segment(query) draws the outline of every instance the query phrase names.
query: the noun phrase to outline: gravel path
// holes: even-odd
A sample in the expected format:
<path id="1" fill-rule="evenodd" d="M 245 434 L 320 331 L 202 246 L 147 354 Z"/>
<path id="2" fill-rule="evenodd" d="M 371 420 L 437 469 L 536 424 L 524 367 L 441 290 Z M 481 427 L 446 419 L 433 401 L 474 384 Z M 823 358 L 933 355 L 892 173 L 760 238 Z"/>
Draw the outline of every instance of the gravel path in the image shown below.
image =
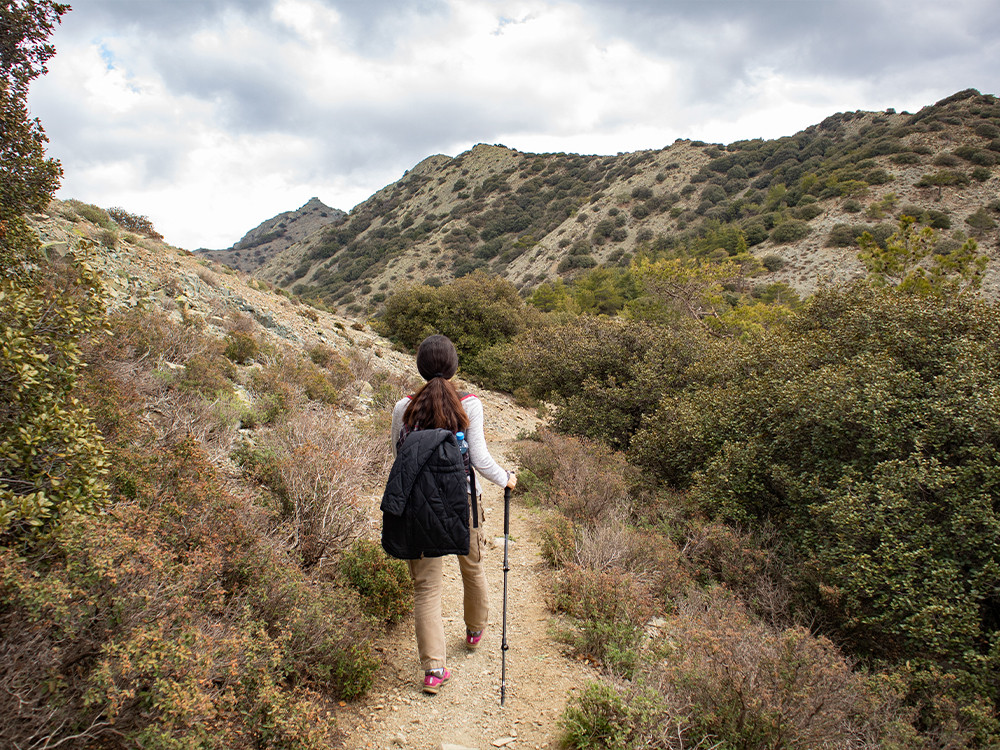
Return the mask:
<path id="1" fill-rule="evenodd" d="M 558 721 L 568 698 L 597 675 L 589 665 L 567 656 L 564 647 L 549 634 L 553 618 L 544 604 L 551 572 L 539 556 L 537 534 L 541 512 L 512 502 L 510 528 L 507 623 L 506 693 L 505 706 L 500 706 L 503 568 L 503 490 L 486 482 L 483 491 L 490 543 L 484 560 L 491 591 L 491 622 L 479 650 L 470 653 L 465 650 L 461 601 L 462 587 L 457 562 L 445 566 L 444 612 L 452 679 L 437 696 L 423 695 L 411 617 L 396 626 L 379 646 L 383 663 L 375 688 L 360 702 L 342 707 L 338 718 L 346 750 L 362 750 L 404 747 L 430 750 L 447 745 L 486 750 L 490 748 L 555 748 L 558 744 Z M 520 432 L 533 430 L 538 419 L 503 396 L 476 391 L 483 401 L 486 414 L 488 445 L 500 465 L 511 466 L 510 446 Z"/>

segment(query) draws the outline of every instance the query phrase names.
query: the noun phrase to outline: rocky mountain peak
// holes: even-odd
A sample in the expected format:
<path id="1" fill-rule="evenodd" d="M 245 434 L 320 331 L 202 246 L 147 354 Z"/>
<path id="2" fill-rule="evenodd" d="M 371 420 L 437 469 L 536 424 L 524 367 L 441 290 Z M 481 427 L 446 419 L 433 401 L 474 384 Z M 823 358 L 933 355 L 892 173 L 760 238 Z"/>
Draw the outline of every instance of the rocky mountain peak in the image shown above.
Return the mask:
<path id="1" fill-rule="evenodd" d="M 266 220 L 248 232 L 229 249 L 203 252 L 207 257 L 248 273 L 257 270 L 270 259 L 328 226 L 342 222 L 348 216 L 344 211 L 328 206 L 317 197 L 312 197 L 297 210 L 284 212 Z"/>

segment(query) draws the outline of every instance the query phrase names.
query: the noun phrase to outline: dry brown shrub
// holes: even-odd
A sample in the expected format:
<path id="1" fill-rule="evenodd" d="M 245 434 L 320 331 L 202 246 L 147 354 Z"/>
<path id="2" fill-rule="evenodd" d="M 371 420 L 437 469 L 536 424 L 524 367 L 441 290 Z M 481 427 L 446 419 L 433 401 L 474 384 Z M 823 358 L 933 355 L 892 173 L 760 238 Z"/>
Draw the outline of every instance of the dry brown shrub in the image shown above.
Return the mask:
<path id="1" fill-rule="evenodd" d="M 196 272 L 197 276 L 205 283 L 212 288 L 218 288 L 220 284 L 218 276 L 212 271 L 204 267 L 199 267 Z"/>
<path id="2" fill-rule="evenodd" d="M 163 446 L 173 445 L 188 437 L 194 437 L 214 462 L 222 460 L 231 452 L 240 425 L 238 415 L 229 411 L 233 408 L 231 397 L 223 396 L 213 399 L 207 399 L 199 394 L 171 388 L 167 388 L 147 396 L 147 407 L 158 445 Z"/>
<path id="3" fill-rule="evenodd" d="M 810 611 L 787 580 L 788 552 L 776 549 L 774 531 L 763 527 L 751 534 L 720 523 L 710 522 L 695 522 L 688 525 L 687 535 L 680 553 L 693 575 L 703 583 L 711 581 L 720 582 L 739 595 L 755 612 L 773 625 L 788 625 L 796 619 L 806 616 Z"/>
<path id="4" fill-rule="evenodd" d="M 360 431 L 337 410 L 315 405 L 296 414 L 261 440 L 261 447 L 272 450 L 279 458 L 279 471 L 292 511 L 284 544 L 300 553 L 304 566 L 309 567 L 344 549 L 353 541 L 370 531 L 362 490 L 374 467 L 382 468 L 384 461 L 384 441 Z"/>
<path id="5" fill-rule="evenodd" d="M 228 310 L 226 316 L 226 326 L 227 332 L 251 335 L 255 335 L 260 327 L 252 317 L 244 311 L 236 310 Z"/>
<path id="6" fill-rule="evenodd" d="M 623 457 L 597 442 L 540 431 L 540 441 L 524 441 L 518 445 L 517 452 L 519 463 L 541 481 L 543 497 L 576 522 L 587 522 L 601 520 L 624 520 L 631 515 L 632 508 L 631 487 L 634 482 L 635 471 Z"/>
<path id="7" fill-rule="evenodd" d="M 722 740 L 734 747 L 869 749 L 881 747 L 886 739 L 913 738 L 908 715 L 902 708 L 896 692 L 856 671 L 832 642 L 799 627 L 780 629 L 755 621 L 737 600 L 719 588 L 708 592 L 694 592 L 680 603 L 678 613 L 664 631 L 662 659 L 647 664 L 642 682 L 664 695 L 673 695 L 668 704 L 687 703 L 695 708 L 691 717 L 704 736 Z"/>
<path id="8" fill-rule="evenodd" d="M 221 352 L 221 343 L 204 335 L 195 328 L 176 322 L 157 308 L 136 307 L 108 315 L 109 338 L 98 345 L 105 357 L 120 360 L 133 358 L 159 360 L 171 362 L 184 362 L 195 355 Z"/>
<path id="9" fill-rule="evenodd" d="M 261 357 L 264 366 L 253 371 L 250 377 L 250 387 L 259 400 L 268 402 L 266 409 L 277 414 L 293 410 L 309 401 L 315 401 L 330 405 L 339 403 L 345 395 L 344 390 L 346 383 L 343 374 L 322 368 L 317 365 L 300 351 L 288 348 Z M 275 419 L 270 418 L 265 420 L 269 422 Z"/>
<path id="10" fill-rule="evenodd" d="M 571 521 L 561 514 L 556 512 L 546 519 L 540 530 L 541 547 L 540 551 L 543 558 L 552 567 L 561 567 L 575 560 L 577 543 L 575 527 Z"/>

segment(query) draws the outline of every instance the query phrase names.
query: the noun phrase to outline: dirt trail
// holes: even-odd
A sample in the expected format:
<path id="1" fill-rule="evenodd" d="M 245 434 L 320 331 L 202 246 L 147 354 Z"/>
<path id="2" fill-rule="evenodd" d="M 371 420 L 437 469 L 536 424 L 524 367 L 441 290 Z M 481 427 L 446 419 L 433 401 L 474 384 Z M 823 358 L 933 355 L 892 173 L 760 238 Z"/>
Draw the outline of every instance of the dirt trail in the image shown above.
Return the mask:
<path id="1" fill-rule="evenodd" d="M 465 648 L 461 580 L 455 560 L 445 565 L 444 614 L 452 679 L 437 696 L 424 695 L 420 689 L 422 676 L 417 658 L 412 618 L 403 621 L 390 632 L 379 646 L 383 663 L 375 688 L 363 700 L 340 709 L 339 721 L 345 750 L 377 750 L 400 747 L 431 750 L 442 744 L 485 750 L 501 746 L 510 750 L 557 747 L 558 720 L 569 697 L 597 675 L 589 666 L 565 655 L 565 647 L 550 636 L 551 616 L 544 603 L 550 572 L 538 554 L 538 512 L 511 502 L 507 620 L 506 703 L 500 707 L 502 594 L 503 590 L 503 490 L 484 481 L 483 493 L 490 542 L 484 562 L 491 591 L 491 622 L 479 650 L 469 653 Z M 505 466 L 512 466 L 510 447 L 520 432 L 534 430 L 538 418 L 503 396 L 474 390 L 484 402 L 487 442 L 496 460 Z"/>

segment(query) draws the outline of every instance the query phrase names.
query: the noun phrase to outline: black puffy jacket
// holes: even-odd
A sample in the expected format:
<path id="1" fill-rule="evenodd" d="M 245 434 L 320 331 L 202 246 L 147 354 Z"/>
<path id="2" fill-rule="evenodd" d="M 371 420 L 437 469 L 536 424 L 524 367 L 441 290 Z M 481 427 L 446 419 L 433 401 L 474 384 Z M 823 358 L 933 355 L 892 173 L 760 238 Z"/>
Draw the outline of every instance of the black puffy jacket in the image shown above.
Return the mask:
<path id="1" fill-rule="evenodd" d="M 455 434 L 445 429 L 428 429 L 410 432 L 400 446 L 389 476 L 381 504 L 383 515 L 382 546 L 388 555 L 401 559 L 414 559 L 454 554 L 467 555 L 469 551 L 469 507 L 467 478 Z"/>

